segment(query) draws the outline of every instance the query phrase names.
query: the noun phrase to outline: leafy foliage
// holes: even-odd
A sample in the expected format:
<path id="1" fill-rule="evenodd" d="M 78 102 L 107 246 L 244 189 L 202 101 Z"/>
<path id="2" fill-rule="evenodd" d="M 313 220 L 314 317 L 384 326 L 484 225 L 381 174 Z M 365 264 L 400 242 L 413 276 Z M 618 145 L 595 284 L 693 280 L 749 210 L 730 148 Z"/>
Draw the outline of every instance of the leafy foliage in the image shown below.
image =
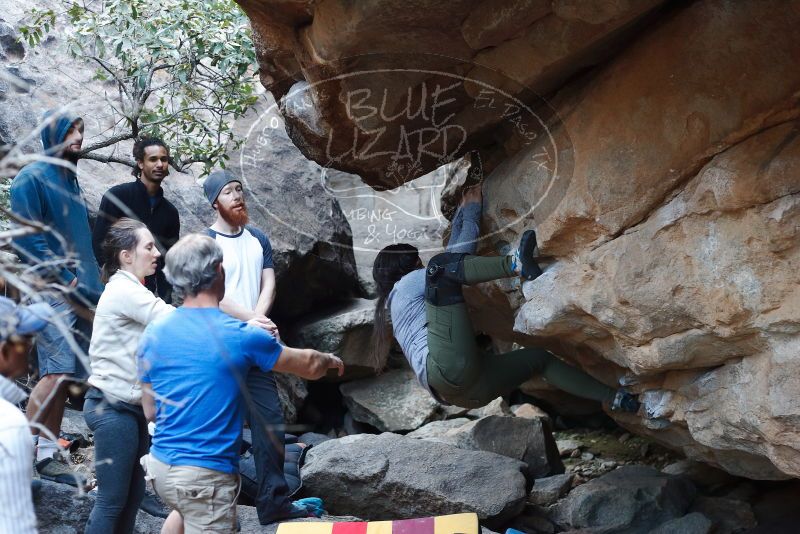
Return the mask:
<path id="1" fill-rule="evenodd" d="M 232 139 L 231 123 L 256 102 L 254 77 L 250 69 L 255 63 L 255 54 L 248 20 L 232 0 L 97 0 L 67 3 L 66 11 L 58 14 L 51 10 L 31 11 L 28 24 L 19 30 L 31 46 L 40 43 L 59 18 L 64 16 L 74 30 L 66 37 L 70 53 L 96 65 L 95 79 L 112 82 L 119 94 L 107 100 L 113 111 L 116 125 L 103 140 L 85 148 L 83 156 L 102 161 L 132 162 L 102 155 L 96 151 L 144 134 L 162 137 L 171 148 L 173 164 L 179 171 L 198 161 L 204 163 L 206 172 L 214 165 L 224 166 L 226 143 L 239 144 L 243 141 Z"/>

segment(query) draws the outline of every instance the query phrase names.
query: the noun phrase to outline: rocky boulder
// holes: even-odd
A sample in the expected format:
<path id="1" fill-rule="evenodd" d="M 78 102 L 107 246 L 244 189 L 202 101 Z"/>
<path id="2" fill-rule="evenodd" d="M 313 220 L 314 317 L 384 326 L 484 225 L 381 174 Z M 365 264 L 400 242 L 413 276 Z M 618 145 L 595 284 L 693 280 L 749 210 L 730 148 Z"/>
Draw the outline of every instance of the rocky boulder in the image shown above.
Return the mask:
<path id="1" fill-rule="evenodd" d="M 644 466 L 623 466 L 605 475 L 590 481 L 574 489 L 554 507 L 552 518 L 564 529 L 588 529 L 592 531 L 628 534 L 647 532 L 663 523 L 683 516 L 687 511 L 695 495 L 695 488 L 688 479 L 664 474 L 652 468 Z"/>
<path id="2" fill-rule="evenodd" d="M 371 345 L 375 308 L 375 300 L 356 299 L 332 310 L 327 310 L 310 316 L 291 328 L 290 332 L 284 335 L 285 339 L 294 346 L 311 348 L 324 352 L 336 353 L 345 363 L 345 374 L 341 377 L 330 377 L 331 380 L 346 381 L 377 374 L 386 366 L 388 354 L 377 360 Z"/>
<path id="3" fill-rule="evenodd" d="M 275 373 L 276 382 L 278 394 L 284 413 L 285 422 L 290 424 L 297 422 L 300 412 L 308 395 L 308 388 L 305 380 L 294 375 L 283 373 Z"/>
<path id="4" fill-rule="evenodd" d="M 572 474 L 559 474 L 535 480 L 534 486 L 528 497 L 528 502 L 532 504 L 545 507 L 553 504 L 570 491 L 574 477 Z"/>
<path id="5" fill-rule="evenodd" d="M 491 452 L 523 461 L 527 464 L 526 474 L 530 480 L 565 472 L 564 467 L 559 456 L 559 452 L 548 424 L 540 419 L 526 419 L 491 415 L 451 429 L 432 439 L 463 449 Z"/>
<path id="6" fill-rule="evenodd" d="M 323 498 L 330 513 L 349 513 L 368 519 L 396 519 L 475 511 L 481 519 L 503 520 L 514 516 L 524 507 L 526 482 L 523 474 L 525 463 L 492 453 L 462 450 L 440 443 L 418 440 L 388 433 L 378 435 L 355 435 L 325 442 L 310 449 L 302 474 L 303 483 L 308 493 Z"/>
<path id="7" fill-rule="evenodd" d="M 238 0 L 253 23 L 262 83 L 280 99 L 294 141 L 308 157 L 324 165 L 359 174 L 368 183 L 382 189 L 396 187 L 468 152 L 470 145 L 489 144 L 507 136 L 500 133 L 499 123 L 513 131 L 512 116 L 535 98 L 528 87 L 543 95 L 577 72 L 599 62 L 615 48 L 609 45 L 660 2 L 656 0 L 637 2 L 602 2 L 601 6 L 588 8 L 575 1 L 491 1 L 459 0 L 443 5 L 434 1 L 416 2 L 413 6 L 389 0 L 368 3 L 300 1 L 296 2 Z"/>
<path id="8" fill-rule="evenodd" d="M 340 389 L 346 405 L 356 421 L 367 423 L 384 432 L 391 432 L 415 430 L 431 420 L 443 418 L 439 403 L 419 384 L 413 372 L 406 369 L 390 370 L 377 377 L 353 381 L 341 385 Z"/>

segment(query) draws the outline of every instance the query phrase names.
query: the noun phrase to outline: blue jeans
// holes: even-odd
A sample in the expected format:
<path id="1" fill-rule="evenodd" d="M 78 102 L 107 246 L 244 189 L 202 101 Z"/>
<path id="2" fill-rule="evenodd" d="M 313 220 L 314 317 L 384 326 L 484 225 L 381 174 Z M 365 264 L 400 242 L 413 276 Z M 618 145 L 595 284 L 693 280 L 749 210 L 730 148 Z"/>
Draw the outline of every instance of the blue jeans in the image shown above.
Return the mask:
<path id="1" fill-rule="evenodd" d="M 95 443 L 95 464 L 98 487 L 97 498 L 86 526 L 85 534 L 129 534 L 134 532 L 137 512 L 145 491 L 144 473 L 139 461 L 149 450 L 149 438 L 146 421 L 141 407 L 118 401 L 111 403 L 103 398 L 99 390 L 92 388 L 86 396 L 84 407 L 84 416 L 89 429 L 93 431 Z"/>
<path id="2" fill-rule="evenodd" d="M 251 368 L 246 377 L 247 394 L 246 399 L 246 411 L 252 434 L 258 489 L 256 504 L 257 515 L 261 524 L 268 524 L 285 516 L 293 506 L 289 496 L 290 492 L 283 473 L 285 451 L 284 447 L 285 433 L 284 415 L 278 395 L 276 381 L 272 372 L 264 372 L 257 368 Z"/>

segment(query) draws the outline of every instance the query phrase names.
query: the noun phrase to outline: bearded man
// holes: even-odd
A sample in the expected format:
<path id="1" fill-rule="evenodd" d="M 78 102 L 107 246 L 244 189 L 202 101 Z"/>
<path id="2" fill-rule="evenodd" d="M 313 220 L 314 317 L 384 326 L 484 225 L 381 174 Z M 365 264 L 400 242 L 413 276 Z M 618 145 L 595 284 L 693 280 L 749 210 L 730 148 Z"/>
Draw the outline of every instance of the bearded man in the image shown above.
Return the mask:
<path id="1" fill-rule="evenodd" d="M 276 289 L 271 244 L 264 232 L 248 224 L 249 218 L 241 179 L 228 170 L 219 170 L 211 173 L 204 183 L 204 191 L 208 200 L 217 213 L 215 223 L 206 231 L 223 250 L 223 264 L 225 275 L 225 295 L 219 306 L 222 311 L 249 324 L 262 327 L 277 337 L 277 327 L 267 317 L 275 299 Z M 285 451 L 284 445 L 285 437 L 283 412 L 278 398 L 274 372 L 252 367 L 246 377 L 246 411 L 252 434 L 258 489 L 256 501 L 257 513 L 261 524 L 268 524 L 282 519 L 318 515 L 321 511 L 321 501 L 315 498 L 303 499 L 293 502 L 283 474 Z"/>

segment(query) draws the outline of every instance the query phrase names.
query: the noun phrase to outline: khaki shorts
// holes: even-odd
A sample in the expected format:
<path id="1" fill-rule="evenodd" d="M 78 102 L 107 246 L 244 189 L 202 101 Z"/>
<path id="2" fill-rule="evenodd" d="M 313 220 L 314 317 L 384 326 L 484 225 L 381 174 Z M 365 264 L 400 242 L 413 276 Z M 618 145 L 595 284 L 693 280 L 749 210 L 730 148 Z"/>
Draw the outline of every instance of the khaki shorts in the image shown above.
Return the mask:
<path id="1" fill-rule="evenodd" d="M 185 534 L 204 533 L 232 533 L 236 531 L 236 501 L 239 490 L 239 474 L 230 474 L 204 468 L 191 466 L 170 466 L 156 459 L 149 453 L 140 459 L 145 472 L 145 479 L 151 483 L 154 491 L 171 508 L 178 511 L 183 518 Z"/>

